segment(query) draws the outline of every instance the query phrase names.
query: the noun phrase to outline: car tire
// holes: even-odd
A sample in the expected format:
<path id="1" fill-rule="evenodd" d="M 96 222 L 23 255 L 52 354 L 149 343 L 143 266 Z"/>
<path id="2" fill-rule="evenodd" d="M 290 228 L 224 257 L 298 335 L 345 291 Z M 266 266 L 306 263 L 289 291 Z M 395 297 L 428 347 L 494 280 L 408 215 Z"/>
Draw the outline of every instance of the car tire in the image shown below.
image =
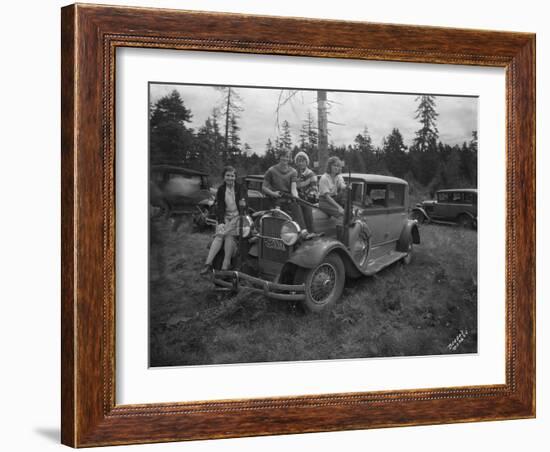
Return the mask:
<path id="1" fill-rule="evenodd" d="M 473 229 L 474 227 L 474 223 L 471 217 L 465 214 L 461 214 L 457 219 L 457 223 L 458 223 L 460 227 L 467 229 Z"/>
<path id="2" fill-rule="evenodd" d="M 411 214 L 410 218 L 413 220 L 416 220 L 419 224 L 423 224 L 426 220 L 426 219 L 425 215 L 421 212 L 417 210 L 414 210 Z"/>
<path id="3" fill-rule="evenodd" d="M 301 302 L 306 312 L 318 313 L 328 309 L 336 303 L 342 295 L 345 283 L 345 269 L 341 258 L 336 253 L 331 253 L 318 265 L 311 269 L 299 269 L 296 275 L 295 282 L 305 284 L 305 299 Z"/>

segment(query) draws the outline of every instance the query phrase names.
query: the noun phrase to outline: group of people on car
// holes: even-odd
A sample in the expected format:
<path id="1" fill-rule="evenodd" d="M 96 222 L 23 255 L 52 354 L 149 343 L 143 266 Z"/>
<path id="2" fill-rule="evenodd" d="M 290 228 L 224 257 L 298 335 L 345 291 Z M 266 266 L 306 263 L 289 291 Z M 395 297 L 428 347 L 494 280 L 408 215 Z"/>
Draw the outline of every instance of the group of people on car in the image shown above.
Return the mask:
<path id="1" fill-rule="evenodd" d="M 337 157 L 333 156 L 328 159 L 326 171 L 317 182 L 317 175 L 309 168 L 310 162 L 309 156 L 304 152 L 298 152 L 294 158 L 295 168 L 290 165 L 291 155 L 290 150 L 281 150 L 278 154 L 278 163 L 270 167 L 265 173 L 262 188 L 262 192 L 273 200 L 275 205 L 290 215 L 306 235 L 313 233 L 313 217 L 312 206 L 306 203 L 315 205 L 328 215 L 338 218 L 343 217 L 346 184 L 341 173 L 343 162 Z M 223 182 L 219 187 L 216 196 L 216 215 L 218 224 L 201 275 L 211 272 L 214 259 L 223 246 L 224 258 L 221 269 L 228 270 L 231 264 L 231 259 L 237 248 L 237 239 L 239 235 L 239 209 L 244 210 L 247 205 L 247 187 L 236 181 L 236 169 L 227 165 L 222 172 Z M 302 204 L 299 200 L 308 202 Z"/>

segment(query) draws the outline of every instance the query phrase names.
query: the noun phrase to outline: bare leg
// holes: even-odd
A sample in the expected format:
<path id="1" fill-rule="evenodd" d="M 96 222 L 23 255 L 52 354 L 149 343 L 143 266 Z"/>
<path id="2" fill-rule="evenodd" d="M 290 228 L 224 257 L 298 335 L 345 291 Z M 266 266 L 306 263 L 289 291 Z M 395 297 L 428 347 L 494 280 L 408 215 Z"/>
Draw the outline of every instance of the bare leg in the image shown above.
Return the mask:
<path id="1" fill-rule="evenodd" d="M 205 265 L 212 265 L 212 263 L 215 257 L 218 253 L 222 247 L 223 242 L 224 240 L 223 236 L 215 236 L 215 237 L 210 247 L 208 255 L 206 260 Z"/>
<path id="2" fill-rule="evenodd" d="M 235 241 L 232 236 L 227 236 L 225 237 L 224 248 L 224 258 L 222 266 L 222 270 L 226 270 L 229 269 L 231 262 L 236 246 Z"/>

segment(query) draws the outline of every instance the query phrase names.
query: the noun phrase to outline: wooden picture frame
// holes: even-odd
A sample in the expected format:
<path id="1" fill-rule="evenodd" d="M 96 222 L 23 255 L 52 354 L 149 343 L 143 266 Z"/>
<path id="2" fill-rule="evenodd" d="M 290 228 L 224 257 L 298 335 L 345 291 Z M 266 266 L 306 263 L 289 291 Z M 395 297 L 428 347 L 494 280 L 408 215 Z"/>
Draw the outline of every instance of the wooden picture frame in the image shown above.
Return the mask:
<path id="1" fill-rule="evenodd" d="M 204 439 L 493 420 L 535 417 L 535 38 L 533 34 L 257 16 L 75 4 L 62 8 L 62 383 L 62 443 L 76 447 Z M 501 385 L 461 387 L 200 402 L 182 402 L 140 405 L 119 405 L 115 404 L 115 127 L 115 52 L 118 47 L 134 47 L 338 58 L 501 67 L 506 69 L 506 383 Z"/>

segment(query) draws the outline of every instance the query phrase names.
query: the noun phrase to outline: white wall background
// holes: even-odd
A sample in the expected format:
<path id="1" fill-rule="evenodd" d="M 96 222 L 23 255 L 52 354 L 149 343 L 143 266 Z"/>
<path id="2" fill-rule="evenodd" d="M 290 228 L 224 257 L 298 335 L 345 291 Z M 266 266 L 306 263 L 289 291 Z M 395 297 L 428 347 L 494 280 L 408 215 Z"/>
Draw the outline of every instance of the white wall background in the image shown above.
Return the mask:
<path id="1" fill-rule="evenodd" d="M 31 0 L 24 2 L 7 2 L 2 8 L 0 85 L 1 163 L 0 191 L 2 198 L 0 229 L 0 299 L 2 303 L 0 402 L 1 431 L 0 442 L 2 450 L 16 451 L 23 450 L 36 451 L 59 450 L 60 387 L 60 300 L 60 120 L 60 8 L 65 2 Z M 548 148 L 549 142 L 542 125 L 549 123 L 550 35 L 544 3 L 532 0 L 488 2 L 465 0 L 458 2 L 392 0 L 384 2 L 359 2 L 351 0 L 304 2 L 285 0 L 266 2 L 247 0 L 159 0 L 116 0 L 116 4 L 311 17 L 537 32 L 537 50 L 538 207 L 538 275 L 543 276 L 549 269 L 543 254 L 550 252 L 548 236 L 544 236 L 545 226 L 550 219 L 548 204 L 550 181 L 542 177 L 549 164 Z M 539 277 L 537 290 L 538 372 L 537 420 L 528 420 L 286 436 L 124 447 L 115 450 L 253 451 L 306 450 L 361 450 L 456 451 L 493 449 L 502 452 L 524 449 L 535 451 L 547 450 L 547 442 L 543 444 L 543 431 L 550 429 L 548 364 L 549 356 L 543 354 L 549 341 L 545 326 L 550 311 L 544 302 L 549 290 L 549 278 Z"/>

